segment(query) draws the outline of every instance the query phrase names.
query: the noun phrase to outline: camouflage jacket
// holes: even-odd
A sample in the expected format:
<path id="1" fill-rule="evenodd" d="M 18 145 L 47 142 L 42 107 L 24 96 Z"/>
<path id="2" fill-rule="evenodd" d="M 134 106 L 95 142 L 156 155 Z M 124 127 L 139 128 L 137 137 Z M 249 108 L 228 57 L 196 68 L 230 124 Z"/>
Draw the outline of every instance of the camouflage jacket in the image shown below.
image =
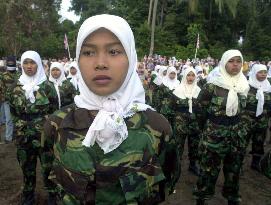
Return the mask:
<path id="1" fill-rule="evenodd" d="M 165 195 L 172 191 L 174 186 L 178 179 L 178 156 L 175 142 L 171 135 L 171 128 L 166 120 L 162 115 L 150 110 L 143 112 L 138 112 L 130 118 L 125 119 L 128 129 L 128 137 L 118 148 L 107 154 L 104 154 L 100 147 L 96 143 L 92 146 L 88 147 L 82 146 L 82 142 L 95 116 L 94 111 L 90 111 L 70 105 L 54 113 L 45 123 L 45 143 L 50 147 L 54 147 L 55 162 L 51 175 L 62 191 L 62 199 L 64 204 L 90 204 L 103 205 L 144 204 L 149 205 L 156 204 L 164 199 Z"/>
<path id="2" fill-rule="evenodd" d="M 258 130 L 259 129 L 266 129 L 268 126 L 268 121 L 271 113 L 271 93 L 264 93 L 264 97 L 265 103 L 264 102 L 263 112 L 260 116 L 256 117 L 256 113 L 258 100 L 256 98 L 257 89 L 253 87 L 250 87 L 250 90 L 247 97 L 246 110 L 245 108 L 248 119 L 248 126 L 252 127 L 251 128 L 256 126 Z"/>
<path id="3" fill-rule="evenodd" d="M 200 132 L 197 119 L 196 118 L 196 114 L 194 114 L 198 112 L 198 106 L 197 99 L 192 98 L 192 113 L 189 112 L 189 110 L 188 99 L 181 99 L 176 96 L 173 93 L 171 100 L 170 107 L 174 120 L 174 126 L 176 130 L 183 132 L 178 134 L 182 134 L 187 135 L 199 134 Z"/>
<path id="4" fill-rule="evenodd" d="M 239 103 L 238 108 L 237 114 L 235 116 L 231 117 L 226 116 L 226 105 L 228 93 L 227 89 L 222 88 L 208 82 L 202 89 L 198 97 L 199 110 L 200 111 L 196 113 L 199 125 L 204 130 L 203 132 L 205 143 L 214 149 L 218 149 L 222 150 L 229 145 L 233 145 L 235 147 L 240 147 L 245 148 L 247 145 L 247 137 L 248 127 L 247 120 L 245 112 L 246 102 L 246 97 L 238 94 Z"/>
<path id="5" fill-rule="evenodd" d="M 34 93 L 36 99 L 34 104 L 25 98 L 25 92 L 22 87 L 18 82 L 14 88 L 8 89 L 8 100 L 10 104 L 10 107 L 13 119 L 16 129 L 16 143 L 22 145 L 35 140 L 39 143 L 40 142 L 39 135 L 41 133 L 44 120 L 46 115 L 53 113 L 58 107 L 57 95 L 54 89 L 48 81 L 46 81 L 39 85 L 39 90 Z"/>
<path id="6" fill-rule="evenodd" d="M 16 85 L 18 79 L 20 74 L 17 72 L 16 71 L 14 72 L 4 71 L 6 72 L 1 72 L 0 79 L 0 102 L 3 102 L 7 100 L 7 89 L 11 87 Z"/>
<path id="7" fill-rule="evenodd" d="M 59 90 L 61 102 L 61 107 L 66 106 L 73 103 L 74 101 L 74 96 L 79 93 L 72 84 L 69 80 L 66 80 L 62 82 L 62 86 L 59 87 Z M 54 86 L 55 85 L 51 82 L 48 82 L 50 83 L 53 88 Z"/>

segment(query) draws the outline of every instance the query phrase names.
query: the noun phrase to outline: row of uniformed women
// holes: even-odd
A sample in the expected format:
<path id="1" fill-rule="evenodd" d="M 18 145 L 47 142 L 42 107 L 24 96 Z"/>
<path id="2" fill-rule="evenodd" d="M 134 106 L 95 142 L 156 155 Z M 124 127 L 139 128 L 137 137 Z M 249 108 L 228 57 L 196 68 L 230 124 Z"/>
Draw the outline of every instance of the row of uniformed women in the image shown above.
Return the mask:
<path id="1" fill-rule="evenodd" d="M 229 50 L 223 54 L 218 70 L 201 89 L 197 86 L 196 79 L 196 71 L 192 68 L 188 68 L 184 72 L 181 84 L 177 85 L 174 90 L 165 84 L 157 86 L 158 79 L 153 80 L 159 96 L 155 96 L 161 104 L 155 107 L 170 120 L 174 131 L 175 137 L 178 143 L 180 156 L 183 152 L 185 139 L 188 137 L 189 153 L 190 165 L 189 169 L 197 174 L 197 167 L 194 166 L 197 159 L 200 164 L 200 171 L 197 185 L 193 193 L 197 199 L 197 204 L 206 204 L 206 200 L 214 194 L 216 181 L 222 165 L 225 179 L 223 190 L 223 196 L 228 199 L 228 204 L 239 204 L 241 200 L 239 193 L 239 179 L 240 171 L 249 140 L 252 139 L 252 150 L 253 158 L 251 167 L 258 170 L 260 159 L 264 152 L 263 145 L 271 108 L 270 97 L 271 87 L 267 79 L 267 70 L 266 66 L 257 64 L 253 66 L 249 83 L 241 71 L 243 60 L 241 53 L 237 50 Z"/>
<path id="2" fill-rule="evenodd" d="M 39 158 L 41 163 L 44 184 L 49 193 L 49 203 L 53 204 L 54 200 L 55 185 L 48 179 L 52 164 L 53 156 L 47 146 L 43 146 L 42 138 L 43 126 L 45 117 L 64 106 L 71 104 L 76 93 L 76 89 L 70 81 L 66 79 L 62 64 L 55 62 L 51 64 L 49 80 L 45 74 L 39 54 L 34 51 L 26 51 L 21 55 L 22 75 L 15 81 L 17 82 L 8 92 L 10 107 L 16 129 L 15 138 L 17 149 L 17 158 L 23 173 L 24 183 L 21 200 L 21 204 L 34 204 L 34 192 L 36 184 L 36 168 L 37 158 Z M 74 64 L 70 67 L 77 67 Z"/>
<path id="3" fill-rule="evenodd" d="M 24 186 L 21 204 L 27 205 L 34 204 L 35 174 L 37 156 L 41 161 L 45 184 L 49 192 L 48 204 L 55 204 L 57 195 L 62 203 L 71 205 L 88 204 L 106 205 L 141 204 L 157 204 L 164 200 L 167 195 L 173 192 L 175 184 L 178 180 L 178 155 L 175 141 L 171 134 L 171 129 L 166 119 L 161 115 L 155 112 L 149 105 L 145 104 L 145 94 L 140 80 L 136 72 L 137 58 L 133 33 L 127 22 L 119 17 L 105 14 L 88 18 L 81 26 L 77 38 L 76 57 L 79 68 L 79 78 L 78 85 L 80 93 L 73 100 L 71 90 L 62 91 L 62 87 L 68 87 L 68 83 L 64 79 L 60 65 L 56 63 L 52 64 L 51 76 L 54 86 L 46 79 L 39 55 L 33 51 L 27 51 L 22 56 L 23 73 L 15 87 L 10 90 L 10 100 L 16 127 L 16 139 L 18 160 L 22 168 L 24 176 Z M 62 103 L 68 103 L 69 99 L 72 104 L 56 111 Z M 69 93 L 68 99 L 63 99 L 61 95 Z M 41 124 L 47 119 L 43 129 Z M 51 176 L 49 181 L 48 175 L 51 170 Z M 51 112 L 55 113 L 47 117 Z"/>

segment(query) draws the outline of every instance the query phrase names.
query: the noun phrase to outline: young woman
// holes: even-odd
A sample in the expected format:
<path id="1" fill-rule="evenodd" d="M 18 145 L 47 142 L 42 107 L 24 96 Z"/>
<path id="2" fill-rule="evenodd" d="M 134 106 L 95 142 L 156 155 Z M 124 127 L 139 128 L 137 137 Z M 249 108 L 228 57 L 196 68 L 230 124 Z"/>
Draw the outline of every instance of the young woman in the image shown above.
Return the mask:
<path id="1" fill-rule="evenodd" d="M 59 109 L 62 107 L 70 104 L 73 103 L 73 99 L 76 94 L 76 92 L 75 88 L 71 83 L 70 81 L 66 80 L 65 74 L 64 73 L 64 69 L 62 64 L 57 62 L 53 62 L 50 67 L 50 72 L 49 81 L 53 83 L 54 87 L 58 97 L 58 101 Z"/>
<path id="2" fill-rule="evenodd" d="M 197 199 L 197 205 L 205 204 L 205 201 L 214 195 L 216 182 L 222 165 L 225 180 L 222 193 L 224 197 L 228 199 L 228 205 L 237 205 L 241 202 L 241 197 L 239 193 L 239 179 L 240 171 L 246 150 L 247 140 L 247 128 L 243 117 L 247 94 L 249 90 L 249 86 L 247 81 L 241 70 L 243 62 L 242 54 L 237 50 L 228 50 L 223 55 L 220 62 L 219 71 L 203 88 L 198 96 L 198 100 L 201 110 L 196 118 L 200 120 L 200 125 L 203 130 L 203 132 L 199 147 L 200 155 L 200 165 L 201 171 L 194 194 Z"/>
<path id="3" fill-rule="evenodd" d="M 201 89 L 197 85 L 197 76 L 195 71 L 192 67 L 185 69 L 181 84 L 173 91 L 173 95 L 171 103 L 171 108 L 174 118 L 173 123 L 174 121 L 174 126 L 175 130 L 174 134 L 178 144 L 178 148 L 180 155 L 181 159 L 183 152 L 186 138 L 188 138 L 188 154 L 190 162 L 189 166 L 189 170 L 198 176 L 199 172 L 198 167 L 196 162 L 198 161 L 198 154 L 197 152 L 198 148 L 200 131 L 199 128 L 195 113 L 198 111 L 197 98 Z"/>
<path id="4" fill-rule="evenodd" d="M 163 78 L 163 84 L 171 90 L 175 89 L 180 83 L 179 79 L 178 81 L 177 78 L 177 71 L 175 67 L 172 66 L 167 69 L 167 73 L 166 77 Z"/>
<path id="5" fill-rule="evenodd" d="M 67 77 L 68 81 L 69 79 L 70 81 L 75 88 L 77 92 L 78 91 L 79 91 L 78 83 L 79 79 L 79 75 L 80 75 L 77 62 L 76 63 L 75 61 L 71 63 L 69 69 L 69 75 Z"/>
<path id="6" fill-rule="evenodd" d="M 252 155 L 252 159 L 251 168 L 259 171 L 259 163 L 261 158 L 264 154 L 264 143 L 266 136 L 266 130 L 268 127 L 268 123 L 270 115 L 271 107 L 271 86 L 267 78 L 267 66 L 260 64 L 254 64 L 252 68 L 251 73 L 249 79 L 250 90 L 248 94 L 247 101 L 246 112 L 248 117 L 250 129 L 249 135 L 249 139 L 252 139 L 252 149 L 251 153 Z"/>
<path id="7" fill-rule="evenodd" d="M 45 187 L 49 193 L 49 201 L 54 200 L 54 196 L 55 186 L 48 178 L 53 157 L 53 156 L 48 147 L 44 146 L 41 140 L 42 128 L 45 118 L 45 116 L 53 112 L 58 109 L 57 95 L 53 87 L 49 83 L 45 74 L 39 54 L 34 51 L 25 51 L 21 57 L 22 73 L 16 85 L 9 90 L 9 101 L 15 125 L 16 135 L 15 133 L 15 138 L 17 149 L 17 158 L 23 172 L 24 186 L 21 200 L 21 204 L 26 205 L 34 204 L 34 194 L 36 183 L 36 170 L 37 158 L 39 158 L 42 166 L 42 173 Z"/>
<path id="8" fill-rule="evenodd" d="M 172 191 L 178 176 L 175 175 L 177 151 L 171 133 L 171 129 L 166 119 L 155 111 L 149 106 L 145 104 L 145 96 L 143 87 L 136 72 L 137 58 L 133 34 L 129 25 L 125 20 L 117 16 L 104 14 L 91 17 L 84 21 L 80 28 L 77 39 L 76 58 L 78 62 L 81 75 L 79 81 L 80 94 L 75 97 L 74 104 L 57 112 L 49 118 L 45 126 L 46 143 L 54 145 L 55 161 L 52 176 L 56 176 L 56 181 L 61 191 L 61 200 L 63 204 L 97 204 L 101 205 L 142 204 L 157 204 L 164 200 L 167 190 Z"/>

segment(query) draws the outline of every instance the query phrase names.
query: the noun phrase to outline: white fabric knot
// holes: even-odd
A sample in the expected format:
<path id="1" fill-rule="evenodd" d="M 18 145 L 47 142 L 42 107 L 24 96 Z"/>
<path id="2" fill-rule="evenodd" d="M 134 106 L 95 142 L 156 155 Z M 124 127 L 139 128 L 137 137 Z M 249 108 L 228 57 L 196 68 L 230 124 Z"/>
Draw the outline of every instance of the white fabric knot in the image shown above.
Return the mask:
<path id="1" fill-rule="evenodd" d="M 27 84 L 22 87 L 25 91 L 26 100 L 27 99 L 29 99 L 32 104 L 33 102 L 34 104 L 35 100 L 34 92 L 38 90 L 39 88 L 39 86 L 35 85 L 33 83 L 31 84 Z"/>

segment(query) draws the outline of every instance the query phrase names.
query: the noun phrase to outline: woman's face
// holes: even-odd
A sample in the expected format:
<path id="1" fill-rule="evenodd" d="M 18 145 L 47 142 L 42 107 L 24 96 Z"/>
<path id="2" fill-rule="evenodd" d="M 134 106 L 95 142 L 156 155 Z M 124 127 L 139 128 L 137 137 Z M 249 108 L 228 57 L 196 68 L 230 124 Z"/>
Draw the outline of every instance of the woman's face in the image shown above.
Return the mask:
<path id="1" fill-rule="evenodd" d="M 129 65 L 128 58 L 124 49 L 121 43 L 117 37 L 113 33 L 106 29 L 99 29 L 88 36 L 85 40 L 82 46 L 79 58 L 79 65 L 82 76 L 86 84 L 91 91 L 98 95 L 103 96 L 109 95 L 117 91 L 121 86 L 125 80 L 128 70 Z"/>
<path id="2" fill-rule="evenodd" d="M 174 80 L 176 76 L 176 73 L 175 72 L 171 72 L 169 75 L 169 78 L 172 80 Z"/>
<path id="3" fill-rule="evenodd" d="M 76 75 L 77 71 L 76 68 L 72 67 L 71 66 L 70 71 L 71 75 Z"/>
<path id="4" fill-rule="evenodd" d="M 193 84 L 193 83 L 195 79 L 196 78 L 194 73 L 191 71 L 187 74 L 186 79 L 188 84 Z"/>
<path id="5" fill-rule="evenodd" d="M 167 74 L 167 70 L 163 71 L 163 76 L 166 76 Z"/>
<path id="6" fill-rule="evenodd" d="M 267 71 L 266 70 L 262 70 L 262 71 L 257 72 L 256 77 L 257 80 L 261 82 L 262 81 L 264 81 L 267 77 Z"/>
<path id="7" fill-rule="evenodd" d="M 29 60 L 28 58 L 24 60 L 23 63 L 23 69 L 26 75 L 30 76 L 30 77 L 35 75 L 37 72 L 37 70 L 38 66 L 34 60 L 30 59 Z"/>
<path id="8" fill-rule="evenodd" d="M 242 66 L 242 61 L 240 57 L 238 56 L 231 58 L 227 63 L 225 67 L 226 70 L 229 75 L 234 76 L 238 74 L 241 70 Z"/>
<path id="9" fill-rule="evenodd" d="M 61 74 L 61 70 L 58 68 L 55 67 L 51 69 L 51 74 L 54 79 L 58 79 L 59 78 Z"/>

